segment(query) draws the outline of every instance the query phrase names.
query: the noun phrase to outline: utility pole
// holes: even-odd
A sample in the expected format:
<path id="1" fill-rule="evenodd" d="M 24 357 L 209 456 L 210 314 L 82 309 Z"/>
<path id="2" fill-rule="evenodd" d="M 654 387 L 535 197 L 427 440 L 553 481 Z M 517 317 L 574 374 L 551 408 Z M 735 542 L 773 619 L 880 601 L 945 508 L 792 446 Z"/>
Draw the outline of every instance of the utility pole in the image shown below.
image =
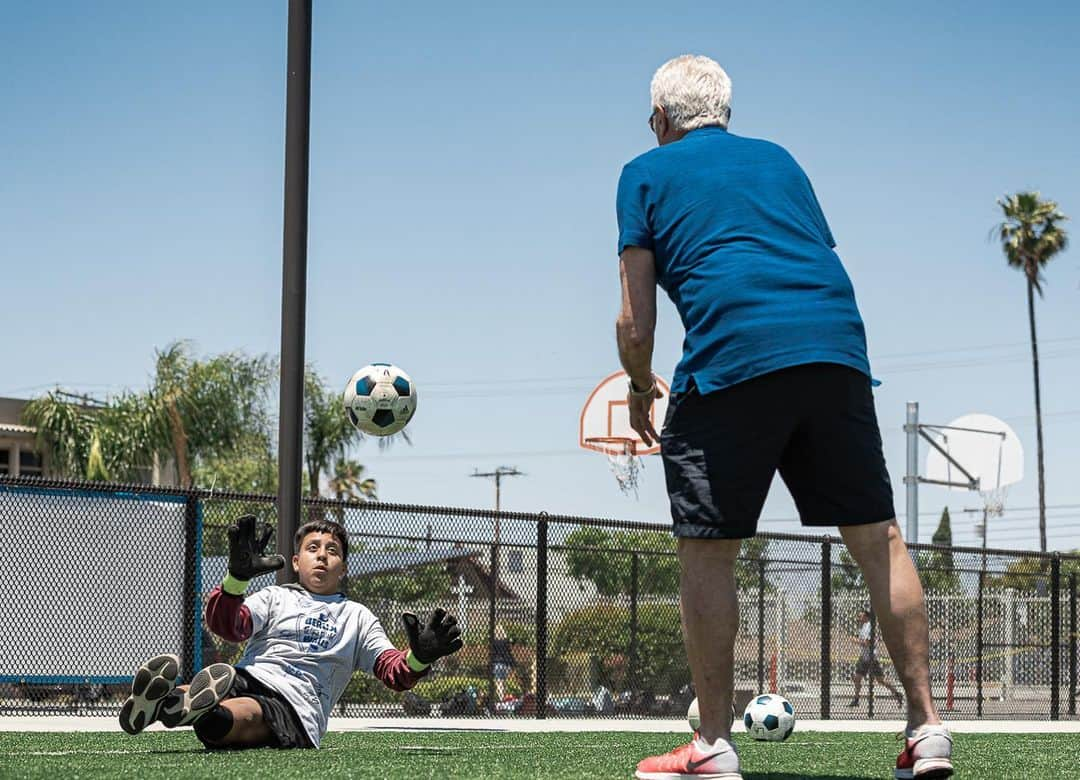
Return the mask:
<path id="1" fill-rule="evenodd" d="M 525 475 L 515 467 L 500 466 L 493 471 L 487 472 L 481 472 L 475 470 L 471 477 L 493 479 L 495 484 L 495 508 L 497 514 L 501 510 L 501 482 L 504 477 L 523 476 Z M 499 549 L 501 538 L 501 518 L 496 514 L 494 519 L 492 557 L 497 568 L 499 560 Z M 497 572 L 492 572 L 494 577 Z"/>
<path id="2" fill-rule="evenodd" d="M 480 472 L 476 469 L 471 476 L 475 478 L 485 478 L 494 479 L 496 491 L 495 506 L 496 513 L 501 510 L 501 482 L 503 477 L 516 476 L 522 476 L 526 475 L 515 467 L 509 467 L 501 466 L 490 472 Z M 499 518 L 495 519 L 495 544 L 499 544 Z"/>
<path id="3" fill-rule="evenodd" d="M 525 475 L 515 467 L 500 466 L 493 471 L 483 473 L 475 469 L 471 477 L 493 479 L 495 483 L 496 494 L 495 499 L 495 511 L 493 530 L 493 541 L 490 551 L 490 595 L 488 605 L 488 634 L 487 639 L 489 651 L 488 678 L 488 706 L 491 713 L 495 712 L 494 708 L 496 691 L 494 672 L 494 646 L 496 637 L 497 611 L 499 593 L 500 541 L 501 482 L 503 477 L 520 476 Z M 458 584 L 464 586 L 463 582 Z"/>

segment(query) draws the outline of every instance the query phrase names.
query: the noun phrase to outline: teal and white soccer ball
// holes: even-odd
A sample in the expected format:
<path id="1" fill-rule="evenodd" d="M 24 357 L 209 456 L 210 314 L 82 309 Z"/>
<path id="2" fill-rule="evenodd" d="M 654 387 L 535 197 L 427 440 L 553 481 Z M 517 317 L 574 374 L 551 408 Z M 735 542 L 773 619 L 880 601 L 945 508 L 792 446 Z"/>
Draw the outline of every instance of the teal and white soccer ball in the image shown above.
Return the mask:
<path id="1" fill-rule="evenodd" d="M 412 379 L 398 367 L 388 363 L 374 363 L 360 369 L 352 377 L 345 388 L 343 400 L 347 416 L 351 423 L 365 434 L 377 436 L 389 436 L 402 430 L 414 415 L 417 403 L 417 391 Z"/>
<path id="2" fill-rule="evenodd" d="M 763 741 L 782 741 L 787 739 L 794 729 L 795 717 L 793 708 L 788 700 L 776 694 L 763 694 L 750 701 L 744 713 L 744 724 L 752 739 Z"/>

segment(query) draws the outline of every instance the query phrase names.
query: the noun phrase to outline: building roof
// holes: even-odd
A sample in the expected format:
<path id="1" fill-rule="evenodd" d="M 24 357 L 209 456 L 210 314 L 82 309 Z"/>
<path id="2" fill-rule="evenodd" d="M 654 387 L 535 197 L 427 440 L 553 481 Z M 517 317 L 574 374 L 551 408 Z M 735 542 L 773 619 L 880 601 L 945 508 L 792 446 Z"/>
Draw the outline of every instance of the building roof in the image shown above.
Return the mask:
<path id="1" fill-rule="evenodd" d="M 36 434 L 37 430 L 35 427 L 12 423 L 0 422 L 0 433 L 19 434 L 27 434 L 32 435 Z"/>

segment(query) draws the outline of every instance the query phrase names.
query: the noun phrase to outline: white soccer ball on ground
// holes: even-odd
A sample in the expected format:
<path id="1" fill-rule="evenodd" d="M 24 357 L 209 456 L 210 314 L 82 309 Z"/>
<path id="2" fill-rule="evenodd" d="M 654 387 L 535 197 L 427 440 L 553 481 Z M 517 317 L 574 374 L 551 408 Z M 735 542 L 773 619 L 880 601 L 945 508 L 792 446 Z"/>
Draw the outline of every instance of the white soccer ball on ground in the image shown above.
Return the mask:
<path id="1" fill-rule="evenodd" d="M 700 726 L 700 716 L 698 700 L 696 696 L 691 702 L 688 708 L 687 715 L 687 719 L 690 726 L 693 731 L 699 730 Z M 733 703 L 731 713 L 731 722 L 733 723 L 735 719 L 735 707 Z"/>
<path id="2" fill-rule="evenodd" d="M 778 694 L 763 694 L 751 700 L 744 713 L 744 724 L 752 739 L 763 741 L 782 741 L 788 738 L 794 729 L 795 717 L 793 708 L 788 700 Z"/>
<path id="3" fill-rule="evenodd" d="M 700 727 L 700 717 L 698 699 L 695 697 L 691 702 L 688 708 L 687 714 L 687 718 L 690 726 L 693 731 L 697 731 Z"/>
<path id="4" fill-rule="evenodd" d="M 351 423 L 365 434 L 377 436 L 389 436 L 402 430 L 414 415 L 417 403 L 417 391 L 412 379 L 397 366 L 387 363 L 373 363 L 358 370 L 349 381 L 345 389 L 343 399 L 347 416 Z"/>

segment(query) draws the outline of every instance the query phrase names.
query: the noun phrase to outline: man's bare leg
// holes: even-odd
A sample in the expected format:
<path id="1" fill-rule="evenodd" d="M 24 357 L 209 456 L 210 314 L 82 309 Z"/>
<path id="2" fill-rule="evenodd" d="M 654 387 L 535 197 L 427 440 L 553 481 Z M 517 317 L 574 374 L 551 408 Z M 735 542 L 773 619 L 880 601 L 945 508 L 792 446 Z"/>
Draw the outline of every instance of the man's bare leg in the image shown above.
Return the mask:
<path id="1" fill-rule="evenodd" d="M 862 570 L 885 642 L 901 682 L 907 694 L 908 728 L 914 729 L 924 724 L 942 723 L 932 700 L 929 677 L 929 649 L 928 622 L 923 591 L 917 574 L 895 520 L 871 524 L 841 527 L 840 531 L 845 543 Z"/>
<path id="2" fill-rule="evenodd" d="M 711 743 L 719 737 L 730 740 L 730 722 L 733 693 L 734 647 L 738 626 L 738 606 L 734 573 L 734 565 L 741 546 L 741 540 L 693 539 L 680 538 L 678 544 L 682 625 L 687 655 L 698 700 L 701 722 L 698 734 Z"/>

